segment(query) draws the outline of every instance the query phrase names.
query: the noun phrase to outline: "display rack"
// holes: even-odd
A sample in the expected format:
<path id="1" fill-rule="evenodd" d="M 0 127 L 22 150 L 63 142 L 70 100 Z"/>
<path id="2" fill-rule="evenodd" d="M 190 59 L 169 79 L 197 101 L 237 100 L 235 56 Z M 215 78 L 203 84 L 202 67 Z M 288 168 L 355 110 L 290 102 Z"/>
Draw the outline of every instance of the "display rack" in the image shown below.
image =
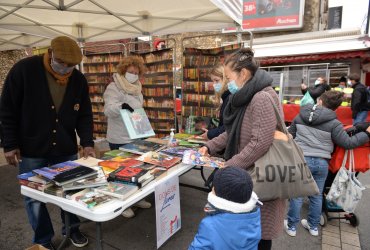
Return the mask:
<path id="1" fill-rule="evenodd" d="M 104 104 L 103 95 L 107 85 L 112 81 L 112 74 L 116 72 L 116 67 L 120 60 L 123 58 L 126 51 L 124 44 L 105 44 L 89 47 L 83 47 L 83 53 L 82 70 L 88 82 L 89 92 L 93 114 L 93 135 L 95 139 L 100 138 L 105 138 L 107 129 L 107 120 L 104 114 Z"/>
<path id="2" fill-rule="evenodd" d="M 144 101 L 143 106 L 150 121 L 153 129 L 156 134 L 156 137 L 161 138 L 170 134 L 171 128 L 176 128 L 175 97 L 174 69 L 175 51 L 173 48 L 166 48 L 158 50 L 130 51 L 130 54 L 140 55 L 144 60 L 147 70 L 142 81 L 142 90 Z M 174 40 L 172 39 L 162 39 L 165 40 Z"/>
<path id="3" fill-rule="evenodd" d="M 225 56 L 241 48 L 241 44 L 235 44 L 222 47 L 209 49 L 186 48 L 183 52 L 184 63 L 183 66 L 182 99 L 182 128 L 185 129 L 185 125 L 189 116 L 198 116 L 216 118 L 218 115 L 218 110 L 214 103 L 213 99 L 215 95 L 213 85 L 209 75 L 210 70 L 216 65 L 223 62 Z"/>

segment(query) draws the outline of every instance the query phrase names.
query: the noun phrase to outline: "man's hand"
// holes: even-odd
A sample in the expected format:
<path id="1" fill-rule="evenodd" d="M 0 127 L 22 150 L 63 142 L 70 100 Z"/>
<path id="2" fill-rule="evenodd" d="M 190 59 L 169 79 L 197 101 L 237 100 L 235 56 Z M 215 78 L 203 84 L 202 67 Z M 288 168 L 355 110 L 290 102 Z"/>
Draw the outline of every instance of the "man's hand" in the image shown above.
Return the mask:
<path id="1" fill-rule="evenodd" d="M 89 156 L 94 157 L 96 157 L 94 148 L 92 147 L 84 147 L 83 150 L 83 157 L 86 158 Z"/>
<path id="2" fill-rule="evenodd" d="M 15 149 L 8 152 L 5 152 L 4 154 L 7 161 L 9 165 L 13 165 L 13 166 L 17 167 L 20 161 L 20 151 L 19 149 Z"/>

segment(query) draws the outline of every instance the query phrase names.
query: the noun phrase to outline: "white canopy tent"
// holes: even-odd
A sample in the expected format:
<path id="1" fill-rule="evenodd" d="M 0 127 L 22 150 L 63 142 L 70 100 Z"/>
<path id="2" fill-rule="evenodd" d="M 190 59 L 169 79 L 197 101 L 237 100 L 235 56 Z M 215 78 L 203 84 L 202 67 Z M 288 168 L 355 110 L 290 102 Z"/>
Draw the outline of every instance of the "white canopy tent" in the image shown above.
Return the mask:
<path id="1" fill-rule="evenodd" d="M 114 0 L 0 0 L 0 50 L 8 50 L 49 45 L 52 38 L 61 35 L 65 35 L 82 42 L 102 41 L 136 37 L 146 35 L 160 35 L 187 32 L 217 30 L 235 25 L 233 20 L 208 0 L 157 0 L 153 1 L 145 0 L 124 1 Z"/>

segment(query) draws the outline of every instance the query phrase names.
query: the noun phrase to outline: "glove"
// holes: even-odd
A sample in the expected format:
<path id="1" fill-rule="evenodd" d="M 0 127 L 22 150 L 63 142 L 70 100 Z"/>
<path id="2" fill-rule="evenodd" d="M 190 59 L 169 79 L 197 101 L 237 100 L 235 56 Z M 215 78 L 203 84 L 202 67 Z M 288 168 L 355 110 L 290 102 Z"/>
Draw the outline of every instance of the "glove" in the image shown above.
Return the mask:
<path id="1" fill-rule="evenodd" d="M 131 113 L 135 111 L 134 110 L 129 104 L 125 103 L 124 102 L 121 106 L 122 109 L 125 109 L 130 111 Z"/>
<path id="2" fill-rule="evenodd" d="M 369 127 L 370 123 L 370 122 L 362 122 L 360 123 L 359 123 L 355 125 L 356 129 L 358 132 L 362 132 L 367 131 L 365 130 Z"/>

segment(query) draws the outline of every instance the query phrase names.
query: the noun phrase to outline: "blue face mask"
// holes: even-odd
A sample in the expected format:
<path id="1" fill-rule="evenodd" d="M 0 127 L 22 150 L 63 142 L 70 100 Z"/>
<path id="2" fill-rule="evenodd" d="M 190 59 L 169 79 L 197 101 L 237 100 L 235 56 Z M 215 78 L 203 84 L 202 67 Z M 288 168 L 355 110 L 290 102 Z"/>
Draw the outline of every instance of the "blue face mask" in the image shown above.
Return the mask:
<path id="1" fill-rule="evenodd" d="M 229 82 L 228 85 L 228 89 L 231 93 L 232 94 L 236 93 L 239 89 L 239 88 L 236 84 L 235 80 L 233 80 Z"/>
<path id="2" fill-rule="evenodd" d="M 53 55 L 52 53 L 52 57 L 50 65 L 53 70 L 54 71 L 59 74 L 61 75 L 65 75 L 69 73 L 73 70 L 74 66 L 68 67 L 67 67 L 60 63 L 56 61 L 55 60 Z"/>
<path id="3" fill-rule="evenodd" d="M 216 93 L 219 93 L 221 91 L 222 87 L 222 83 L 218 82 L 213 85 L 213 86 Z"/>

